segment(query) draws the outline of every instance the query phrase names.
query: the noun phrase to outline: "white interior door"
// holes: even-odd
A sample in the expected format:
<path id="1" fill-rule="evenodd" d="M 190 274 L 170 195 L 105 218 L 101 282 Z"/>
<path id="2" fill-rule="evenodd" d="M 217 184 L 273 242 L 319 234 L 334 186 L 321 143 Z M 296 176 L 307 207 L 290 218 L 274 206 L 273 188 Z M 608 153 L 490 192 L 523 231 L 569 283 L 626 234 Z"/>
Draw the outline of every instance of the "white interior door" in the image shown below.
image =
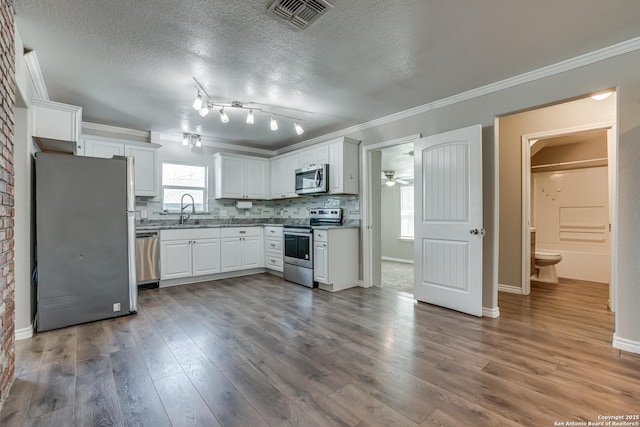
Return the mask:
<path id="1" fill-rule="evenodd" d="M 417 300 L 478 316 L 482 316 L 482 239 L 484 232 L 482 225 L 482 155 L 481 124 L 432 136 L 417 140 L 414 147 L 415 157 L 415 296 Z"/>

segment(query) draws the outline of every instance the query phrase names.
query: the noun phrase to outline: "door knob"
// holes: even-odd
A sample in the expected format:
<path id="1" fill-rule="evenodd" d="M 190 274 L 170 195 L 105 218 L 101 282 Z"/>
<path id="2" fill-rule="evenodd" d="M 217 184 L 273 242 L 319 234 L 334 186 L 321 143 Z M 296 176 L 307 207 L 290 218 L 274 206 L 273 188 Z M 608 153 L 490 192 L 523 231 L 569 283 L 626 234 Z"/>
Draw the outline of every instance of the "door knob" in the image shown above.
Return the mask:
<path id="1" fill-rule="evenodd" d="M 483 235 L 484 237 L 485 231 L 484 229 L 479 229 L 475 228 L 470 230 L 470 234 L 475 235 Z"/>

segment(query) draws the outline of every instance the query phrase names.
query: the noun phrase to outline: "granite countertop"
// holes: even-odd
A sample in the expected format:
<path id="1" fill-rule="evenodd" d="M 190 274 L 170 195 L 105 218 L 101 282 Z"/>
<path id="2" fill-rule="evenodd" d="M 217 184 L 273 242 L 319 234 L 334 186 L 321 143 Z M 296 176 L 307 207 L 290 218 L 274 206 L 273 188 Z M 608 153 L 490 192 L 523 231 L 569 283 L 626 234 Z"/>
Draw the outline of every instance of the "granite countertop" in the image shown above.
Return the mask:
<path id="1" fill-rule="evenodd" d="M 268 226 L 281 227 L 287 225 L 309 225 L 309 221 L 304 219 L 275 219 L 277 220 L 261 219 L 249 220 L 245 222 L 240 219 L 234 219 L 225 221 L 195 220 L 188 220 L 185 224 L 180 224 L 175 221 L 168 221 L 164 220 L 160 221 L 138 222 L 136 225 L 136 231 L 150 231 L 174 229 L 214 228 L 241 227 L 259 227 Z M 360 228 L 360 220 L 346 220 L 344 225 L 338 226 L 314 226 L 313 229 L 346 228 Z"/>

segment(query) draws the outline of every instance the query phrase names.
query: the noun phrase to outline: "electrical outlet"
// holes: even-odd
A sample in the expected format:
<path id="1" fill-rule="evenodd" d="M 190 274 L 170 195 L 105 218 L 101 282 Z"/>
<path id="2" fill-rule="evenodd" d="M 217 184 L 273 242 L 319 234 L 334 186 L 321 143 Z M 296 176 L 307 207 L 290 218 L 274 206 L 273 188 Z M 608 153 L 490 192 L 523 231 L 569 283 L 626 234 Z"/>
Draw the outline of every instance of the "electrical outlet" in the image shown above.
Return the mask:
<path id="1" fill-rule="evenodd" d="M 221 209 L 220 212 L 220 216 L 223 217 L 227 217 L 228 215 L 228 210 L 224 209 Z"/>
<path id="2" fill-rule="evenodd" d="M 141 219 L 147 219 L 147 211 L 143 209 L 140 212 Z"/>
<path id="3" fill-rule="evenodd" d="M 121 311 L 121 304 L 119 303 L 114 303 L 113 306 L 113 310 L 114 312 L 118 312 Z"/>

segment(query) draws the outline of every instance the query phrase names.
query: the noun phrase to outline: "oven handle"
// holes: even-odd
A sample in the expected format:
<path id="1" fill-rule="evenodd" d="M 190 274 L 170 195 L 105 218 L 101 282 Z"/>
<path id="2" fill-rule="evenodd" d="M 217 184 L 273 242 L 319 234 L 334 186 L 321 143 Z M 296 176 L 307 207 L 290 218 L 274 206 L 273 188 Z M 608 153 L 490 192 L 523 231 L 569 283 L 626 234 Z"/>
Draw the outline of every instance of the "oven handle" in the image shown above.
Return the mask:
<path id="1" fill-rule="evenodd" d="M 296 232 L 284 231 L 284 234 L 285 236 L 290 235 L 296 236 L 307 237 L 312 236 L 312 232 Z"/>

